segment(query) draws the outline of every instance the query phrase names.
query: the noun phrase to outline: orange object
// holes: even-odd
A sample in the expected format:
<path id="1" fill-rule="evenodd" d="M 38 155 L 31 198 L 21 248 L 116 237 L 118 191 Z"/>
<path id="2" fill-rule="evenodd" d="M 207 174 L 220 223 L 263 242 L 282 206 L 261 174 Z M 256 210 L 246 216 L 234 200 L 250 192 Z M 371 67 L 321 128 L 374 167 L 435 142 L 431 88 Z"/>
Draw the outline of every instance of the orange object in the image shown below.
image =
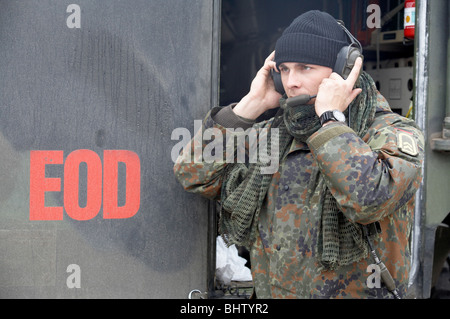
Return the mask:
<path id="1" fill-rule="evenodd" d="M 415 33 L 415 0 L 406 0 L 405 2 L 404 17 L 404 37 L 407 39 L 414 39 Z"/>

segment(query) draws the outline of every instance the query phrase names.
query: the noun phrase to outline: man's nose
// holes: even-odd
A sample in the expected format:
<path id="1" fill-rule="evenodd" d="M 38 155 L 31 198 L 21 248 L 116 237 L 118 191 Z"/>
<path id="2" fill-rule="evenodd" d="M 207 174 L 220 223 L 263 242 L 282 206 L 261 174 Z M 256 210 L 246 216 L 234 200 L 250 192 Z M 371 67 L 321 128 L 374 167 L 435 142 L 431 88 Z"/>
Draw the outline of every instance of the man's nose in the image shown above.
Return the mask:
<path id="1" fill-rule="evenodd" d="M 288 75 L 286 85 L 288 89 L 297 88 L 301 87 L 301 79 L 299 75 L 295 72 L 290 72 Z"/>

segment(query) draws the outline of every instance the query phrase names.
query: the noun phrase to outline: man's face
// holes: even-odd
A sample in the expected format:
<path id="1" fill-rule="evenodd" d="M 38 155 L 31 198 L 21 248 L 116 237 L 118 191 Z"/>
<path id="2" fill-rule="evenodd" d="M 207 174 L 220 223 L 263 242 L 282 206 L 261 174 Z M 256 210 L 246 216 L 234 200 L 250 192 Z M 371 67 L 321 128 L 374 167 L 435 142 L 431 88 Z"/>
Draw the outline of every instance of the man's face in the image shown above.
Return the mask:
<path id="1" fill-rule="evenodd" d="M 287 62 L 280 64 L 279 69 L 281 76 L 282 82 L 288 98 L 304 94 L 311 95 L 316 95 L 318 91 L 319 86 L 324 78 L 328 78 L 332 74 L 332 69 L 328 67 L 316 65 L 293 62 Z M 308 103 L 313 103 L 315 99 L 313 99 Z"/>

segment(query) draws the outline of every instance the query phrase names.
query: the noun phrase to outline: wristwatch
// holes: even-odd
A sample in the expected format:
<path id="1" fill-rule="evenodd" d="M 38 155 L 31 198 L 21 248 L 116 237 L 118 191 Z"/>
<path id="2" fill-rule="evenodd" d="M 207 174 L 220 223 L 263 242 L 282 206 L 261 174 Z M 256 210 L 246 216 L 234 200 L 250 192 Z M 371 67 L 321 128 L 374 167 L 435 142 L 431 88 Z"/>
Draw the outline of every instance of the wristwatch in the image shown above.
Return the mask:
<path id="1" fill-rule="evenodd" d="M 322 125 L 331 120 L 333 121 L 344 122 L 345 124 L 346 120 L 345 115 L 341 112 L 337 110 L 333 110 L 331 111 L 327 111 L 322 114 L 319 119 L 320 119 L 321 126 Z"/>

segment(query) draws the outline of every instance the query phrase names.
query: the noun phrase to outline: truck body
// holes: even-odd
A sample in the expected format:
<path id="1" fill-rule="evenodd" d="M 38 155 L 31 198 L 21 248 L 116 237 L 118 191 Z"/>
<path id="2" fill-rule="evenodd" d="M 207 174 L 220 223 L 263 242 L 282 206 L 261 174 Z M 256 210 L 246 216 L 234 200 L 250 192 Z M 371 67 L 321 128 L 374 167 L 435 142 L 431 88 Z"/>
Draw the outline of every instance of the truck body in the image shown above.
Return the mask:
<path id="1" fill-rule="evenodd" d="M 217 207 L 215 203 L 185 192 L 175 179 L 172 170 L 177 151 L 195 134 L 196 124 L 211 107 L 236 102 L 247 92 L 252 79 L 274 46 L 283 29 L 300 13 L 313 9 L 323 10 L 342 20 L 364 45 L 365 70 L 372 75 L 395 111 L 414 118 L 424 132 L 426 144 L 422 186 L 418 192 L 411 247 L 410 298 L 443 298 L 450 290 L 441 279 L 447 274 L 450 248 L 450 97 L 449 26 L 450 6 L 447 0 L 415 0 L 415 35 L 413 39 L 403 39 L 404 2 L 399 0 L 336 1 L 202 0 L 145 0 L 121 1 L 79 0 L 75 3 L 29 0 L 20 1 L 6 0 L 0 2 L 0 223 L 0 298 L 186 298 L 201 295 L 208 298 L 219 297 L 215 274 L 217 223 Z"/>

